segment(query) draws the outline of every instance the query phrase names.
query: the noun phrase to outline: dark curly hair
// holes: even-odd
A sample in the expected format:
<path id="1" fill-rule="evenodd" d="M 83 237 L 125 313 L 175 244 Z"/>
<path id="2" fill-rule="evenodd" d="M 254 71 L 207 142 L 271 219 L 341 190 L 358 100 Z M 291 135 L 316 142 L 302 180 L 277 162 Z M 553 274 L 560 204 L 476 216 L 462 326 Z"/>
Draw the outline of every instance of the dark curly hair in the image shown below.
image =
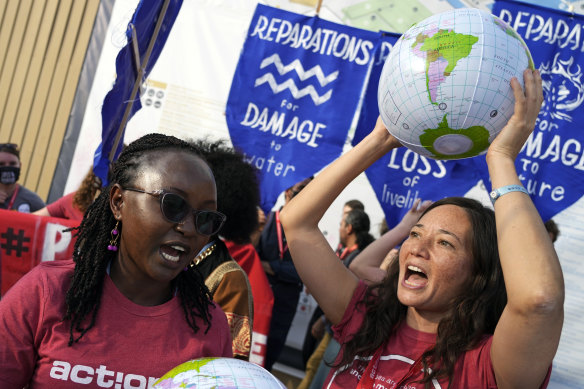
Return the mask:
<path id="1" fill-rule="evenodd" d="M 460 197 L 451 197 L 434 202 L 422 215 L 441 205 L 454 205 L 464 209 L 470 220 L 472 228 L 472 252 L 473 260 L 470 279 L 464 294 L 457 297 L 452 303 L 452 310 L 440 322 L 438 326 L 436 345 L 421 356 L 425 368 L 423 381 L 429 388 L 432 378 L 440 379 L 448 377 L 450 387 L 456 361 L 464 352 L 473 349 L 486 334 L 492 334 L 506 304 L 507 298 L 498 250 L 494 212 L 476 200 Z M 362 326 L 352 338 L 344 344 L 342 358 L 334 365 L 338 367 L 350 363 L 356 355 L 371 355 L 391 337 L 406 317 L 407 307 L 398 300 L 397 291 L 399 276 L 399 261 L 393 261 L 389 268 L 387 277 L 380 283 L 372 286 L 367 290 L 366 297 L 360 304 L 365 307 L 366 313 Z M 427 373 L 430 366 L 431 372 Z"/>
<path id="2" fill-rule="evenodd" d="M 84 178 L 80 186 L 73 196 L 73 205 L 83 213 L 87 210 L 93 201 L 96 195 L 101 189 L 102 184 L 101 179 L 94 174 L 92 167 Z"/>
<path id="3" fill-rule="evenodd" d="M 66 296 L 66 312 L 63 320 L 71 320 L 69 346 L 81 339 L 85 333 L 93 327 L 99 309 L 107 266 L 116 257 L 116 252 L 107 250 L 110 238 L 110 234 L 116 223 L 110 207 L 110 188 L 117 183 L 123 187 L 131 186 L 143 166 L 149 163 L 155 154 L 162 151 L 167 152 L 181 151 L 194 154 L 205 161 L 196 148 L 177 138 L 160 134 L 148 134 L 127 146 L 113 165 L 108 176 L 111 182 L 88 208 L 79 227 L 74 228 L 76 239 L 73 257 L 75 268 L 71 285 Z M 212 304 L 210 294 L 198 270 L 194 267 L 188 267 L 188 271 L 181 271 L 174 281 L 174 285 L 177 289 L 187 322 L 196 334 L 199 329 L 195 320 L 200 317 L 206 325 L 205 333 L 209 330 L 211 323 L 209 308 Z M 118 226 L 118 230 L 123 234 L 123 226 Z"/>
<path id="4" fill-rule="evenodd" d="M 212 142 L 208 140 L 197 140 L 191 142 L 204 156 L 211 168 L 216 181 L 217 193 L 217 209 L 226 215 L 227 219 L 219 234 L 228 240 L 240 244 L 249 243 L 251 234 L 258 228 L 257 206 L 260 202 L 260 196 L 257 170 L 244 160 L 243 154 L 229 146 L 222 140 Z"/>

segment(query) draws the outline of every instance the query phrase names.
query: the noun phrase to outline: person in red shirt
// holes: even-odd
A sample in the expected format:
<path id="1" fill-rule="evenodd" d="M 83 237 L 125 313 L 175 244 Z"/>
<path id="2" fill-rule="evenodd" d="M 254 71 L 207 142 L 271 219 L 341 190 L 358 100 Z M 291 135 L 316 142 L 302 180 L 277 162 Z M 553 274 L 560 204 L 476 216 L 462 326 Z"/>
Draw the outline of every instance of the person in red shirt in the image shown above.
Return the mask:
<path id="1" fill-rule="evenodd" d="M 442 199 L 431 204 L 410 231 L 409 236 L 401 246 L 398 259 L 390 265 L 387 277 L 379 284 L 368 287 L 339 261 L 318 226 L 319 220 L 333 201 L 351 181 L 382 156 L 401 145 L 387 130 L 380 118 L 371 133 L 358 144 L 327 167 L 283 209 L 280 216 L 291 255 L 300 276 L 331 322 L 342 348 L 325 384 L 324 388 L 428 388 L 542 388 L 547 386 L 552 362 L 559 344 L 563 321 L 564 284 L 560 263 L 540 216 L 520 181 L 515 168 L 515 159 L 534 128 L 543 99 L 541 76 L 538 70 L 524 71 L 524 91 L 516 78 L 510 80 L 515 99 L 514 114 L 498 136 L 492 141 L 486 155 L 494 196 L 494 211 L 475 200 L 461 197 Z"/>
<path id="2" fill-rule="evenodd" d="M 110 183 L 90 206 L 76 232 L 77 238 L 72 261 L 43 262 L 18 281 L 0 301 L 0 387 L 68 388 L 81 387 L 150 387 L 156 379 L 181 363 L 201 357 L 232 357 L 231 337 L 225 314 L 213 303 L 199 271 L 189 265 L 213 235 L 219 231 L 226 217 L 217 210 L 215 182 L 210 168 L 194 147 L 176 137 L 150 133 L 130 144 L 113 164 Z"/>
<path id="3" fill-rule="evenodd" d="M 77 220 L 81 221 L 85 212 L 93 202 L 95 198 L 99 195 L 102 186 L 101 179 L 94 174 L 91 168 L 78 189 L 60 198 L 54 202 L 35 212 L 33 214 L 41 216 L 48 216 L 72 220 Z"/>

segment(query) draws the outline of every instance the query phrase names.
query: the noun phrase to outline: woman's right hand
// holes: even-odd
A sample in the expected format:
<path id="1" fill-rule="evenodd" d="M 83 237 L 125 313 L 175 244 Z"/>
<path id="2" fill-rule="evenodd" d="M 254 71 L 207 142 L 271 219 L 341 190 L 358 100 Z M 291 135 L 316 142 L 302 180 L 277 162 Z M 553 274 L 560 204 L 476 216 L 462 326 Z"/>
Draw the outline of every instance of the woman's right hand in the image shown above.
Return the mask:
<path id="1" fill-rule="evenodd" d="M 515 99 L 514 109 L 514 113 L 506 125 L 496 137 L 489 147 L 486 158 L 488 162 L 498 158 L 515 160 L 521 149 L 528 138 L 535 128 L 535 124 L 543 102 L 543 93 L 541 76 L 538 70 L 534 70 L 526 69 L 523 74 L 525 89 L 523 90 L 518 80 L 514 77 L 511 81 L 511 86 L 513 90 Z"/>

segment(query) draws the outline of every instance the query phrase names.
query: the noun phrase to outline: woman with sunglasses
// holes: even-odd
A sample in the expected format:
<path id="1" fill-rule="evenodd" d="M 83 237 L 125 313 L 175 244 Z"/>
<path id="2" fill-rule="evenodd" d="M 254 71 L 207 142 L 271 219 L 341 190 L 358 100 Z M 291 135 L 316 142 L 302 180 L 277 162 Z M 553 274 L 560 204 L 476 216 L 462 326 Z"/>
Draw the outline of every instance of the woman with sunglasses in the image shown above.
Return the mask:
<path id="1" fill-rule="evenodd" d="M 202 277 L 190 263 L 213 235 L 218 232 L 226 218 L 216 210 L 216 189 L 212 172 L 194 147 L 176 138 L 159 134 L 149 134 L 127 146 L 112 167 L 111 181 L 89 208 L 78 228 L 73 261 L 46 262 L 36 267 L 11 288 L 0 303 L 0 387 L 68 388 L 83 385 L 110 387 L 150 387 L 155 380 L 173 367 L 193 358 L 232 356 L 230 334 L 225 315 L 212 302 Z"/>
<path id="2" fill-rule="evenodd" d="M 13 143 L 4 143 L 0 145 L 0 209 L 13 210 L 26 213 L 34 212 L 44 207 L 45 203 L 37 194 L 17 183 L 19 178 L 21 169 L 20 152 L 17 145 Z"/>
<path id="3" fill-rule="evenodd" d="M 540 73 L 526 69 L 524 75 L 525 93 L 515 77 L 511 82 L 515 98 L 514 113 L 506 126 L 490 145 L 486 157 L 494 193 L 494 212 L 475 200 L 460 197 L 437 200 L 423 213 L 401 246 L 398 259 L 390 265 L 387 277 L 379 284 L 368 287 L 341 264 L 318 228 L 319 219 L 347 184 L 376 160 L 400 145 L 379 119 L 373 131 L 356 146 L 331 164 L 282 210 L 281 217 L 289 248 L 299 274 L 331 322 L 342 347 L 324 388 L 542 388 L 547 386 L 552 362 L 558 346 L 563 322 L 564 283 L 560 264 L 537 210 L 522 187 L 515 168 L 515 159 L 533 129 L 543 100 Z"/>

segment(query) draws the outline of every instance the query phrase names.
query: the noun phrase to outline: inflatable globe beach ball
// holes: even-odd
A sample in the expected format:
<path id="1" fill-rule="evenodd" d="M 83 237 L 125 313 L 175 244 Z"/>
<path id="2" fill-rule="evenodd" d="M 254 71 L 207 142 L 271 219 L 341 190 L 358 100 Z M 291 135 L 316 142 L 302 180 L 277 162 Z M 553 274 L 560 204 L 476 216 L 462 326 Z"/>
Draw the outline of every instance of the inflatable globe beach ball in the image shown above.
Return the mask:
<path id="1" fill-rule="evenodd" d="M 380 78 L 378 89 L 378 101 L 381 118 L 390 133 L 405 146 L 421 155 L 435 159 L 459 159 L 471 157 L 485 153 L 489 145 L 506 124 L 514 111 L 514 96 L 510 83 L 511 77 L 517 77 L 523 87 L 523 73 L 525 69 L 534 67 L 530 52 L 522 38 L 506 23 L 492 14 L 471 8 L 461 8 L 434 15 L 414 25 L 401 36 L 386 59 Z"/>
<path id="2" fill-rule="evenodd" d="M 241 388 L 250 389 L 254 388 L 263 389 L 287 389 L 276 377 L 260 366 L 253 363 L 233 358 L 202 358 L 188 361 L 172 369 L 154 383 L 153 389 L 176 389 L 180 388 L 213 389 L 234 389 Z"/>

